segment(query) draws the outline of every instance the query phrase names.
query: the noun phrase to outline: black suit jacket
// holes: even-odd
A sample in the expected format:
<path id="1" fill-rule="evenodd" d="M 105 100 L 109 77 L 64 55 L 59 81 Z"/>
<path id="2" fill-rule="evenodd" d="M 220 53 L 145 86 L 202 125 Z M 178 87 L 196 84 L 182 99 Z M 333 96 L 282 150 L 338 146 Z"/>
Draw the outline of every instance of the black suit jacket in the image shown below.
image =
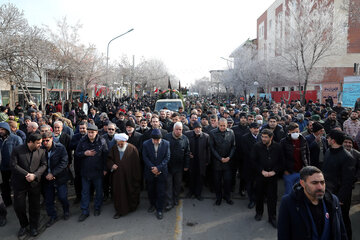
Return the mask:
<path id="1" fill-rule="evenodd" d="M 39 183 L 41 179 L 41 176 L 47 168 L 47 163 L 46 159 L 45 150 L 41 149 L 35 150 L 32 154 L 32 159 L 30 160 L 31 156 L 31 152 L 27 146 L 27 143 L 22 145 L 18 146 L 13 150 L 10 161 L 10 165 L 12 172 L 11 180 L 14 190 L 23 190 L 29 187 L 36 187 Z M 27 182 L 25 177 L 28 173 L 32 173 L 36 175 L 36 179 L 31 183 Z"/>

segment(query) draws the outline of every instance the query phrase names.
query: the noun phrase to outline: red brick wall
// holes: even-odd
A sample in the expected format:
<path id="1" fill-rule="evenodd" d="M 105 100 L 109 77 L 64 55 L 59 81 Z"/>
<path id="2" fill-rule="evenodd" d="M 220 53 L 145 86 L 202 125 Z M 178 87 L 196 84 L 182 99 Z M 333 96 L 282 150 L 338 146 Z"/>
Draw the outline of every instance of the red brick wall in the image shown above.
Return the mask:
<path id="1" fill-rule="evenodd" d="M 350 0 L 350 8 L 351 14 L 350 12 L 349 17 L 348 24 L 349 22 L 348 37 L 348 47 L 347 52 L 350 53 L 360 53 L 360 23 L 359 18 L 360 10 L 360 1 L 358 0 Z M 356 17 L 351 17 L 351 15 L 356 15 Z"/>
<path id="2" fill-rule="evenodd" d="M 267 11 L 265 11 L 257 20 L 257 39 L 259 39 L 259 26 L 263 21 L 264 23 L 264 38 L 266 41 L 267 37 Z M 259 46 L 258 47 L 259 49 Z"/>
<path id="3" fill-rule="evenodd" d="M 352 76 L 353 74 L 353 67 L 338 67 L 336 68 L 327 68 L 321 83 L 343 83 L 344 77 L 347 76 Z"/>

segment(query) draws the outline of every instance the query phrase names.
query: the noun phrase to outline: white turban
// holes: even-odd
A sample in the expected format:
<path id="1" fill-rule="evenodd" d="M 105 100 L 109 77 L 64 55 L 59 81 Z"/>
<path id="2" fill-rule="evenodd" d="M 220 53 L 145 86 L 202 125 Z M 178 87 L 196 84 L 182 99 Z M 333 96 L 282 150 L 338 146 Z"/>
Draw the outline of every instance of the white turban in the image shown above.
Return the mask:
<path id="1" fill-rule="evenodd" d="M 127 141 L 129 137 L 124 133 L 119 133 L 121 134 L 116 134 L 114 135 L 114 139 L 117 141 Z"/>

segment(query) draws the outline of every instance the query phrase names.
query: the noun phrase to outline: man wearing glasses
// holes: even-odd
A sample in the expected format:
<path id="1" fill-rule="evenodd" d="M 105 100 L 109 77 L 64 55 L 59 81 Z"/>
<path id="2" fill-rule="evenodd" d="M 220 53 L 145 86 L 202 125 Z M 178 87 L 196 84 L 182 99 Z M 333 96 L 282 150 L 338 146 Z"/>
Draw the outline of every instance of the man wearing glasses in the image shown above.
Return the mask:
<path id="1" fill-rule="evenodd" d="M 46 227 L 52 226 L 56 221 L 58 216 L 55 207 L 54 203 L 56 190 L 58 198 L 62 205 L 63 211 L 63 216 L 64 220 L 69 220 L 69 204 L 67 195 L 68 191 L 66 182 L 69 178 L 69 173 L 67 169 L 68 163 L 68 156 L 67 152 L 65 148 L 61 143 L 57 143 L 53 141 L 53 136 L 51 132 L 47 132 L 42 135 L 42 139 L 43 147 L 46 151 L 46 155 L 48 166 L 47 170 L 45 171 L 43 175 L 45 191 L 45 197 L 46 209 L 47 213 L 50 218 L 47 223 Z"/>
<path id="2" fill-rule="evenodd" d="M 107 133 L 103 134 L 102 136 L 105 140 L 108 146 L 108 149 L 111 149 L 116 143 L 114 136 L 116 132 L 117 126 L 116 128 L 116 124 L 110 122 L 107 126 Z M 111 190 L 110 189 L 110 174 L 108 174 L 104 176 L 103 186 L 103 190 L 104 194 L 103 201 L 107 201 L 108 197 L 109 198 Z"/>

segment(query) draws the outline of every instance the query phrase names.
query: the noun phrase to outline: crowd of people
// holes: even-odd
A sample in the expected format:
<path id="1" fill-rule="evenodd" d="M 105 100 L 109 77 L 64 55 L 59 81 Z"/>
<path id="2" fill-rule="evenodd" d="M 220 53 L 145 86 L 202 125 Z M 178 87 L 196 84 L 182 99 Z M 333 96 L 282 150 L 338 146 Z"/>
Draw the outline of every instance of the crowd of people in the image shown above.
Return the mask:
<path id="1" fill-rule="evenodd" d="M 55 205 L 56 195 L 62 207 L 62 218 L 67 221 L 70 217 L 68 191 L 69 185 L 74 185 L 76 197 L 73 204 L 80 204 L 81 212 L 78 221 L 85 221 L 90 215 L 90 203 L 93 198 L 93 216 L 100 216 L 103 202 L 112 199 L 115 211 L 115 220 L 137 209 L 140 201 L 140 191 L 147 190 L 149 202 L 148 213 L 154 213 L 157 219 L 162 219 L 164 213 L 178 205 L 181 193 L 185 191 L 184 196 L 202 201 L 203 188 L 207 187 L 215 196 L 215 205 L 234 204 L 232 198 L 237 191 L 242 197 L 248 196 L 248 209 L 255 208 L 255 221 L 261 221 L 266 199 L 269 223 L 278 230 L 278 239 L 352 239 L 352 232 L 349 214 L 353 188 L 359 174 L 360 152 L 360 97 L 353 108 L 344 108 L 339 101 L 335 106 L 331 100 L 321 104 L 310 100 L 305 104 L 295 101 L 277 103 L 262 98 L 247 104 L 234 97 L 192 97 L 185 100 L 185 105 L 174 112 L 165 108 L 157 112 L 153 110 L 157 97 L 143 97 L 135 98 L 126 97 L 112 101 L 102 98 L 86 99 L 84 103 L 66 101 L 55 106 L 51 101 L 43 108 L 31 102 L 26 107 L 16 103 L 14 110 L 8 106 L 0 106 L 1 191 L 0 204 L 0 226 L 5 226 L 7 212 L 12 204 L 20 224 L 19 237 L 29 233 L 32 237 L 37 235 L 42 200 L 49 218 L 45 227 L 51 227 L 59 218 Z M 284 179 L 285 192 L 278 212 L 277 209 L 279 177 Z"/>

